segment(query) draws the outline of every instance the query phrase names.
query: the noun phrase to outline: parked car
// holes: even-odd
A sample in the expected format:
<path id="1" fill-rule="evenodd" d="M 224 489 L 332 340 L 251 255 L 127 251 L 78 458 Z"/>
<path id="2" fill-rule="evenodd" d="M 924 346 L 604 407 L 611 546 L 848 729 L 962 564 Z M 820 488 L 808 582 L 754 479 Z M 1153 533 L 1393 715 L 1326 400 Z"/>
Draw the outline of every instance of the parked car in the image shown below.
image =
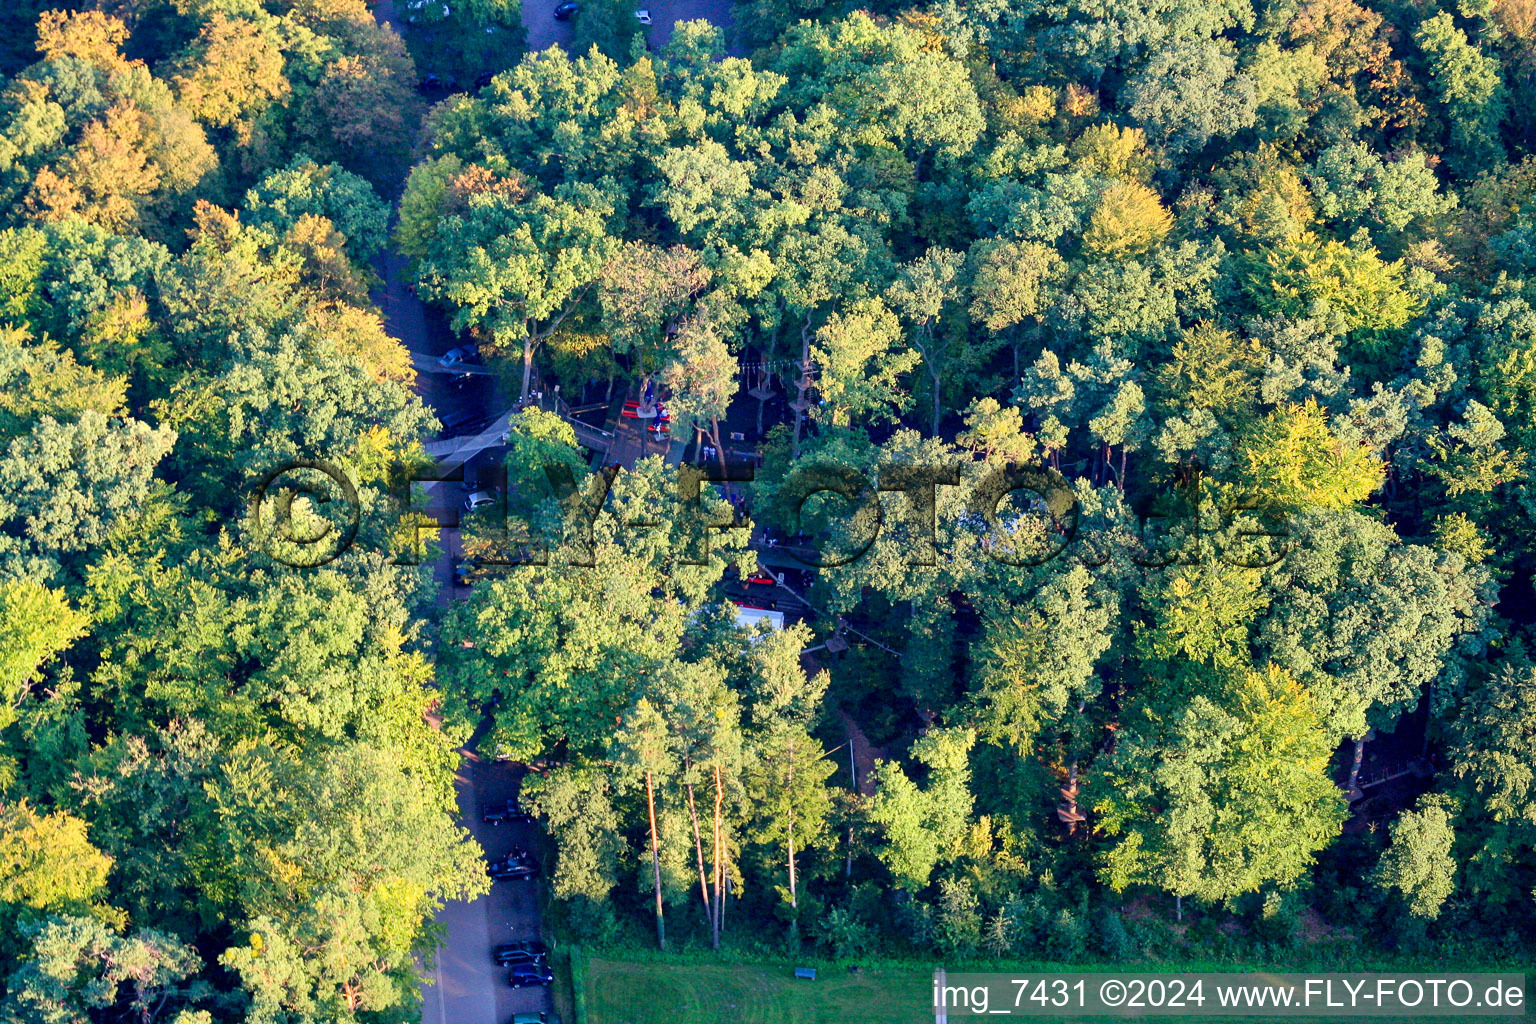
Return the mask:
<path id="1" fill-rule="evenodd" d="M 509 866 L 505 866 L 497 870 L 490 871 L 489 874 L 493 881 L 522 880 L 530 880 L 537 877 L 540 873 L 539 866 L 535 863 L 522 863 Z"/>
<path id="2" fill-rule="evenodd" d="M 467 512 L 474 512 L 495 504 L 497 499 L 494 493 L 487 491 L 477 491 L 472 493 L 465 499 L 464 507 Z"/>
<path id="3" fill-rule="evenodd" d="M 486 87 L 490 84 L 494 77 L 493 72 L 486 71 L 479 74 L 476 78 L 474 84 L 477 89 Z"/>
<path id="4" fill-rule="evenodd" d="M 647 9 L 642 9 L 635 12 L 636 19 L 642 26 L 649 26 L 653 23 L 650 13 Z"/>
<path id="5" fill-rule="evenodd" d="M 518 965 L 511 968 L 509 975 L 509 984 L 515 988 L 534 986 L 547 986 L 553 982 L 553 974 L 547 965 Z"/>
<path id="6" fill-rule="evenodd" d="M 502 804 L 494 805 L 483 812 L 483 821 L 494 824 L 498 824 L 503 821 L 524 822 L 530 822 L 534 820 L 533 816 L 521 808 L 516 798 L 509 798 Z"/>
<path id="7" fill-rule="evenodd" d="M 510 1019 L 509 1024 L 560 1024 L 560 1017 L 556 1014 L 537 1011 L 516 1014 Z"/>
<path id="8" fill-rule="evenodd" d="M 567 2 L 561 3 L 554 8 L 553 16 L 557 20 L 567 20 L 576 12 L 580 9 L 580 4 L 574 0 L 567 0 Z"/>
<path id="9" fill-rule="evenodd" d="M 447 351 L 438 361 L 441 368 L 448 369 L 469 365 L 479 365 L 480 359 L 478 347 L 474 345 L 457 346 Z"/>
<path id="10" fill-rule="evenodd" d="M 776 579 L 771 575 L 763 571 L 759 571 L 745 578 L 745 583 L 749 585 L 764 585 L 771 586 L 776 585 Z"/>
<path id="11" fill-rule="evenodd" d="M 505 967 L 511 967 L 528 966 L 537 967 L 545 965 L 547 958 L 547 954 L 538 954 L 526 952 L 515 952 L 495 959 L 496 964 Z"/>
<path id="12" fill-rule="evenodd" d="M 520 847 L 514 846 L 513 851 L 505 856 L 489 862 L 489 869 L 494 871 L 505 867 L 532 862 L 533 857 Z"/>
<path id="13" fill-rule="evenodd" d="M 459 559 L 454 566 L 454 579 L 456 584 L 460 586 L 470 586 L 474 582 L 479 566 L 473 559 Z"/>
<path id="14" fill-rule="evenodd" d="M 467 409 L 456 409 L 441 414 L 439 418 L 442 425 L 442 436 L 451 437 L 481 429 L 490 423 L 493 417 Z"/>
<path id="15" fill-rule="evenodd" d="M 548 957 L 548 950 L 545 944 L 536 940 L 518 940 L 497 945 L 492 949 L 493 956 L 498 959 L 503 956 L 521 953 L 526 953 L 541 957 Z"/>

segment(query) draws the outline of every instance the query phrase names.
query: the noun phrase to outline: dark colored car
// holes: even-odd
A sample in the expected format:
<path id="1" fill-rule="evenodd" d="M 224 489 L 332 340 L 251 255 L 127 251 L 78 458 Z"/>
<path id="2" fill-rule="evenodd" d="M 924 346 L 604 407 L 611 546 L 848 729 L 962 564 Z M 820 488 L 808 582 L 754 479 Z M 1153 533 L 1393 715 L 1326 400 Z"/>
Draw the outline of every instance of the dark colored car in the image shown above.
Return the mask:
<path id="1" fill-rule="evenodd" d="M 554 7 L 553 17 L 557 20 L 567 20 L 580 8 L 580 4 L 574 0 L 568 0 Z"/>
<path id="2" fill-rule="evenodd" d="M 498 956 L 495 961 L 497 965 L 507 967 L 542 967 L 546 964 L 547 955 L 528 952 L 514 952 L 503 956 Z"/>
<path id="3" fill-rule="evenodd" d="M 457 409 L 440 414 L 439 418 L 442 425 L 442 433 L 444 437 L 456 436 L 482 429 L 492 421 L 494 417 L 464 409 Z"/>
<path id="4" fill-rule="evenodd" d="M 488 865 L 488 870 L 495 871 L 521 864 L 533 862 L 533 857 L 519 847 L 514 847 L 513 852 L 503 857 L 490 861 Z"/>
<path id="5" fill-rule="evenodd" d="M 481 73 L 476 77 L 474 85 L 478 89 L 489 85 L 495 76 L 492 72 L 487 71 Z"/>
<path id="6" fill-rule="evenodd" d="M 553 972 L 545 965 L 517 965 L 512 967 L 509 976 L 509 984 L 515 988 L 534 986 L 547 986 L 553 982 Z"/>
<path id="7" fill-rule="evenodd" d="M 500 944 L 492 948 L 493 955 L 499 962 L 502 957 L 517 954 L 527 954 L 542 958 L 547 957 L 549 951 L 545 944 L 536 940 L 521 940 Z"/>
<path id="8" fill-rule="evenodd" d="M 489 870 L 489 875 L 494 881 L 515 880 L 530 880 L 537 877 L 541 871 L 536 863 L 520 863 L 511 865 L 505 865 L 498 869 Z"/>
<path id="9" fill-rule="evenodd" d="M 521 822 L 530 822 L 535 819 L 532 815 L 520 808 L 518 801 L 514 798 L 509 798 L 502 804 L 494 805 L 483 813 L 483 821 L 494 824 L 498 824 L 504 821 Z"/>
<path id="10" fill-rule="evenodd" d="M 470 586 L 474 581 L 478 567 L 473 559 L 461 559 L 455 562 L 454 572 L 455 583 L 460 586 Z"/>

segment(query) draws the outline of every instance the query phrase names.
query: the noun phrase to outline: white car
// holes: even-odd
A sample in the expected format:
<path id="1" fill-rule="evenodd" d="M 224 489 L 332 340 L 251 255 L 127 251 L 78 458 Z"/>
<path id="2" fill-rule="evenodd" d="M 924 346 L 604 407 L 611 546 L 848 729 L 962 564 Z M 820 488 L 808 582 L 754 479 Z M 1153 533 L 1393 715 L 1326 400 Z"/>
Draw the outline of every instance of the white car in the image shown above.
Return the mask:
<path id="1" fill-rule="evenodd" d="M 477 491 L 466 498 L 464 505 L 467 512 L 474 512 L 495 504 L 497 499 L 493 493 L 485 491 Z"/>
<path id="2" fill-rule="evenodd" d="M 652 25 L 652 19 L 648 9 L 642 9 L 635 12 L 636 19 L 641 25 L 648 26 Z"/>

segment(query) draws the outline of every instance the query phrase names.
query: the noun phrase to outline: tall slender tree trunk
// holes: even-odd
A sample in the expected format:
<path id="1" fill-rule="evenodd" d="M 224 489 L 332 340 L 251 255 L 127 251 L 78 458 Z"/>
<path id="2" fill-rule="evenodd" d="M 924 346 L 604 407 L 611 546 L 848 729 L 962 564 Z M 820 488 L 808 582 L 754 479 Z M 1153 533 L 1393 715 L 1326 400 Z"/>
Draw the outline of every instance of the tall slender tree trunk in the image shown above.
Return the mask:
<path id="1" fill-rule="evenodd" d="M 702 898 L 707 920 L 713 923 L 713 913 L 702 847 L 702 842 L 696 809 L 694 789 L 693 783 L 689 781 L 686 786 L 691 820 L 696 849 L 697 865 Z"/>
<path id="2" fill-rule="evenodd" d="M 653 774 L 649 769 L 646 773 L 646 782 L 655 891 L 655 910 L 659 949 L 665 951 L 666 945 L 661 878 L 659 863 L 659 847 L 656 820 L 653 780 Z"/>
<path id="3" fill-rule="evenodd" d="M 721 821 L 723 798 L 721 769 L 717 764 L 714 769 L 715 775 L 715 802 L 713 827 L 714 837 L 714 915 L 712 925 L 712 948 L 717 950 L 719 945 L 722 914 L 723 892 L 722 849 L 722 834 Z"/>
<path id="4" fill-rule="evenodd" d="M 711 436 L 713 446 L 717 456 L 722 475 L 722 484 L 728 497 L 732 495 L 731 485 L 728 479 L 729 473 L 723 446 L 721 442 L 719 417 L 712 417 L 711 423 L 712 427 Z"/>
<path id="5" fill-rule="evenodd" d="M 851 792 L 856 798 L 858 791 L 857 774 L 853 736 L 850 732 L 849 741 L 850 775 L 851 779 Z M 854 826 L 850 825 L 848 830 L 846 864 L 845 869 L 845 877 L 851 879 L 852 857 L 852 850 L 854 838 Z"/>
<path id="6" fill-rule="evenodd" d="M 788 816 L 787 825 L 788 869 L 789 887 L 792 908 L 798 910 L 797 893 L 797 883 L 794 840 L 793 793 L 794 748 L 791 742 L 788 760 L 787 773 L 787 806 Z"/>
<path id="7" fill-rule="evenodd" d="M 807 395 L 810 385 L 809 373 L 811 364 L 809 351 L 811 318 L 808 314 L 801 328 L 802 340 L 800 367 L 800 375 L 796 383 L 797 389 L 796 412 L 792 449 L 792 458 L 798 458 L 807 408 Z"/>
<path id="8" fill-rule="evenodd" d="M 1354 739 L 1354 752 L 1353 759 L 1346 789 L 1347 794 L 1358 793 L 1357 784 L 1363 760 L 1363 752 L 1367 737 L 1363 735 Z"/>
<path id="9" fill-rule="evenodd" d="M 1066 803 L 1067 830 L 1069 837 L 1075 833 L 1079 815 L 1077 797 L 1078 793 L 1078 777 L 1079 765 L 1075 759 L 1070 767 L 1067 786 L 1061 791 Z"/>
<path id="10" fill-rule="evenodd" d="M 1182 922 L 1182 895 L 1176 895 L 1176 918 L 1178 922 Z"/>
<path id="11" fill-rule="evenodd" d="M 931 435 L 937 438 L 941 413 L 940 376 L 930 365 L 930 373 L 933 389 L 932 398 Z"/>
<path id="12" fill-rule="evenodd" d="M 523 343 L 523 368 L 520 397 L 520 401 L 526 401 L 531 389 L 531 380 L 533 361 L 534 340 L 531 334 L 524 336 Z"/>

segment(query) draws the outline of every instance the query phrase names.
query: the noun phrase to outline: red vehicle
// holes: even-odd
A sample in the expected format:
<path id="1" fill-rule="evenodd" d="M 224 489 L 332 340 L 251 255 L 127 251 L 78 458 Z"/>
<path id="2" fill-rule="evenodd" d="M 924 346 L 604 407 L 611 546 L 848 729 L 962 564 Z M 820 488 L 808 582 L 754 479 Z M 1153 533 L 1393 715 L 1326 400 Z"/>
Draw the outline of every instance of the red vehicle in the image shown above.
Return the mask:
<path id="1" fill-rule="evenodd" d="M 745 583 L 751 585 L 767 585 L 771 586 L 777 584 L 775 578 L 764 572 L 759 571 L 745 579 Z"/>

